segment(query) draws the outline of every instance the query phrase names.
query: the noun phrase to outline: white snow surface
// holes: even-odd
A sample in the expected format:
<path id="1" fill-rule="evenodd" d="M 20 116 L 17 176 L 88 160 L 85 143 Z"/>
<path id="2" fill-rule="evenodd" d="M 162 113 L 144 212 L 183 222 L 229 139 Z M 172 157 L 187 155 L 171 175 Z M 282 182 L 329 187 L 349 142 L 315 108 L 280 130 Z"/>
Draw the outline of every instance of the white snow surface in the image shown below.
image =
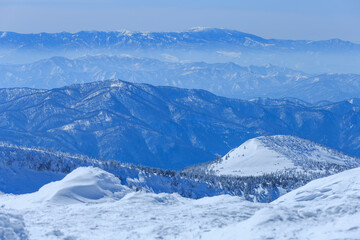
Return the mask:
<path id="1" fill-rule="evenodd" d="M 25 227 L 22 217 L 18 215 L 11 214 L 6 212 L 2 212 L 1 208 L 0 211 L 0 239 L 5 240 L 24 240 L 28 239 L 27 232 L 26 232 L 24 227 Z"/>
<path id="2" fill-rule="evenodd" d="M 266 147 L 262 143 L 259 139 L 255 138 L 247 141 L 239 147 L 232 150 L 221 159 L 221 162 L 215 163 L 211 166 L 209 168 L 214 171 L 218 175 L 226 175 L 247 176 L 251 175 L 255 176 L 262 175 L 265 173 L 275 172 L 280 169 L 289 168 L 295 168 L 295 166 L 291 160 L 273 150 Z"/>
<path id="3" fill-rule="evenodd" d="M 81 167 L 76 169 L 67 175 L 61 180 L 47 184 L 40 188 L 37 192 L 33 193 L 10 197 L 6 205 L 15 208 L 26 208 L 31 207 L 39 203 L 51 202 L 51 204 L 60 205 L 72 204 L 81 202 L 82 203 L 98 202 L 107 198 L 114 199 L 120 198 L 132 191 L 127 187 L 122 185 L 119 178 L 99 168 L 93 167 Z"/>
<path id="4" fill-rule="evenodd" d="M 246 240 L 265 239 L 359 239 L 360 233 L 360 167 L 328 177 L 312 181 L 306 185 L 286 194 L 270 204 L 264 204 L 249 202 L 241 198 L 227 195 L 222 195 L 214 197 L 207 197 L 197 200 L 184 198 L 177 194 L 158 194 L 140 191 L 135 192 L 122 185 L 116 177 L 98 168 L 90 167 L 81 167 L 68 174 L 64 179 L 46 185 L 37 192 L 31 194 L 17 195 L 2 194 L 0 198 L 0 239 L 40 239 L 229 239 L 242 239 Z M 1 234 L 8 234 L 12 237 L 5 238 Z"/>
<path id="5" fill-rule="evenodd" d="M 62 180 L 45 185 L 37 192 L 30 194 L 18 195 L 0 194 L 0 207 L 9 211 L 15 211 L 22 216 L 30 239 L 161 239 L 200 239 L 203 233 L 215 228 L 227 226 L 232 223 L 242 221 L 252 216 L 263 204 L 249 202 L 237 197 L 225 195 L 204 198 L 196 200 L 184 198 L 177 194 L 168 194 L 164 193 L 158 194 L 140 191 L 136 192 L 122 186 L 116 177 L 98 168 L 88 167 L 82 167 L 73 171 Z"/>
<path id="6" fill-rule="evenodd" d="M 222 229 L 217 229 L 205 234 L 203 239 L 239 239 L 239 235 L 243 239 L 315 239 L 319 240 L 342 239 L 360 239 L 360 168 L 356 168 L 324 178 L 315 180 L 281 197 L 257 212 L 250 218 L 244 221 Z"/>
<path id="7" fill-rule="evenodd" d="M 264 136 L 251 139 L 247 141 L 238 147 L 232 150 L 219 160 L 212 163 L 207 167 L 207 171 L 211 172 L 217 175 L 253 176 L 259 176 L 265 174 L 287 170 L 294 170 L 298 172 L 320 172 L 324 170 L 308 167 L 314 162 L 356 167 L 360 166 L 359 159 L 346 155 L 323 146 L 319 145 L 307 140 L 296 137 L 284 135 L 276 135 L 274 136 Z"/>

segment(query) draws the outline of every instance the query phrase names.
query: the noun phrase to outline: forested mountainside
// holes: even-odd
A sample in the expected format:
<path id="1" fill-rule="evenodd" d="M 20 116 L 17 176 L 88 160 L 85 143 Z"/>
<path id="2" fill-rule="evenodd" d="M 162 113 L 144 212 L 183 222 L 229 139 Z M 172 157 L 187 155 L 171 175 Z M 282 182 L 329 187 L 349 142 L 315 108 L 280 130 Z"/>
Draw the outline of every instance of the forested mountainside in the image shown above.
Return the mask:
<path id="1" fill-rule="evenodd" d="M 308 141 L 296 138 L 296 140 L 309 150 L 300 153 L 298 148 L 292 148 L 294 138 L 290 136 L 281 136 L 281 142 L 275 140 L 280 136 L 265 137 L 267 145 L 280 152 L 286 152 L 288 159 L 278 158 L 277 169 L 266 167 L 267 162 L 272 160 L 269 156 L 265 156 L 262 151 L 252 153 L 252 164 L 255 166 L 262 162 L 264 171 L 255 173 L 256 169 L 240 175 L 236 173 L 236 169 L 232 172 L 227 171 L 217 172 L 212 165 L 219 168 L 219 162 L 209 164 L 205 170 L 200 166 L 195 166 L 179 171 L 153 168 L 108 160 L 93 159 L 86 156 L 76 155 L 36 148 L 30 148 L 4 144 L 0 144 L 0 191 L 7 193 L 28 193 L 36 191 L 42 186 L 50 182 L 62 179 L 65 175 L 77 168 L 87 166 L 98 167 L 114 175 L 120 179 L 122 184 L 127 186 L 134 190 L 140 190 L 158 193 L 177 193 L 184 197 L 197 198 L 226 194 L 241 196 L 250 201 L 263 202 L 270 202 L 287 192 L 302 186 L 311 180 L 330 175 L 359 166 L 360 160 L 349 156 L 344 155 L 330 149 L 320 148 L 321 152 L 317 151 L 308 151 L 314 146 L 319 150 L 319 146 Z M 242 165 L 242 159 L 230 159 L 234 164 Z M 288 166 L 289 161 L 295 163 L 300 168 L 292 168 Z M 313 160 L 308 159 L 309 154 L 317 158 Z M 226 161 L 229 155 L 225 155 L 224 160 Z"/>
<path id="2" fill-rule="evenodd" d="M 356 156 L 360 155 L 360 141 L 356 138 L 360 130 L 358 124 L 360 116 L 356 99 L 318 106 L 309 106 L 288 100 L 246 101 L 219 97 L 203 90 L 191 90 L 168 87 L 157 87 L 145 84 L 137 84 L 116 80 L 68 86 L 50 90 L 39 90 L 19 88 L 0 90 L 0 141 L 18 145 L 42 147 L 59 151 L 87 155 L 91 157 L 117 160 L 154 167 L 180 169 L 194 164 L 215 160 L 217 155 L 222 155 L 251 138 L 258 136 L 280 134 L 298 136 Z"/>

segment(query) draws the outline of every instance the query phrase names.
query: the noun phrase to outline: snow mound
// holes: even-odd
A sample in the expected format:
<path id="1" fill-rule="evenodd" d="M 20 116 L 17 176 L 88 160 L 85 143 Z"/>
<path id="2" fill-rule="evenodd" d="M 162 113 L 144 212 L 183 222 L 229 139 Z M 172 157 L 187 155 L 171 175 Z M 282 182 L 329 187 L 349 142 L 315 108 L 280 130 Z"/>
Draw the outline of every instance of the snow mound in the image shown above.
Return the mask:
<path id="1" fill-rule="evenodd" d="M 245 239 L 359 239 L 360 233 L 360 227 L 359 223 L 360 217 L 360 167 L 327 177 L 315 180 L 281 197 L 272 203 L 267 207 L 258 211 L 250 218 L 242 222 L 221 230 L 215 230 L 203 239 L 237 239 L 237 236 L 241 236 Z"/>
<path id="2" fill-rule="evenodd" d="M 9 240 L 24 240 L 28 239 L 27 234 L 24 228 L 26 226 L 25 225 L 21 216 L 5 213 L 0 212 L 0 239 Z"/>
<path id="3" fill-rule="evenodd" d="M 310 172 L 323 173 L 331 166 L 340 166 L 346 168 L 360 167 L 360 160 L 358 159 L 341 153 L 310 141 L 296 137 L 283 135 L 277 135 L 275 136 L 266 136 L 254 138 L 247 141 L 237 148 L 232 150 L 219 160 L 212 163 L 207 166 L 207 171 L 218 175 L 253 176 L 257 176 L 285 170 L 293 170 L 299 172 Z"/>
<path id="4" fill-rule="evenodd" d="M 120 179 L 109 173 L 99 168 L 91 167 L 80 167 L 71 172 L 63 179 L 59 181 L 50 183 L 40 188 L 38 192 L 34 194 L 36 201 L 49 201 L 63 204 L 64 203 L 89 202 L 98 200 L 107 197 L 117 197 L 122 196 L 130 191 L 127 187 L 121 185 Z"/>
<path id="5" fill-rule="evenodd" d="M 79 167 L 67 175 L 60 181 L 52 182 L 43 186 L 37 192 L 29 194 L 23 195 L 7 202 L 7 205 L 17 208 L 30 207 L 35 203 L 51 202 L 53 204 L 69 204 L 82 202 L 83 203 L 97 202 L 101 200 L 122 198 L 123 196 L 131 191 L 128 187 L 122 185 L 120 179 L 109 173 L 99 168 L 93 167 Z"/>

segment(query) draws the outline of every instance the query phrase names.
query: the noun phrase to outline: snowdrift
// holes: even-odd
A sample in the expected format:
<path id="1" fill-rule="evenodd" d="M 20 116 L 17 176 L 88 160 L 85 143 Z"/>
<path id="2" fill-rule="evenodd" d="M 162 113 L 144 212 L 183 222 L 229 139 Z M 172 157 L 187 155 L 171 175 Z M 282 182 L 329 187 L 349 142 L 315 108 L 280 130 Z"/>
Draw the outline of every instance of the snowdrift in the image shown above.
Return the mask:
<path id="1" fill-rule="evenodd" d="M 99 168 L 93 167 L 79 167 L 67 175 L 60 181 L 52 182 L 43 186 L 37 192 L 29 194 L 14 196 L 5 204 L 14 208 L 30 207 L 34 204 L 41 203 L 48 203 L 61 205 L 77 203 L 81 202 L 84 203 L 97 202 L 101 200 L 112 199 L 118 199 L 122 197 L 127 193 L 132 192 L 129 188 L 121 184 L 120 179 L 109 173 Z"/>
<path id="2" fill-rule="evenodd" d="M 123 186 L 118 178 L 111 174 L 99 168 L 89 167 L 81 167 L 74 170 L 63 179 L 59 181 L 50 183 L 44 186 L 37 192 L 32 195 L 34 201 L 49 201 L 63 204 L 70 203 L 95 201 L 107 197 L 120 197 L 131 191 L 127 187 Z"/>
<path id="3" fill-rule="evenodd" d="M 219 230 L 214 230 L 208 235 L 203 239 L 238 239 L 238 236 L 242 236 L 242 239 L 359 239 L 360 233 L 360 208 L 359 204 L 360 196 L 360 167 L 331 176 L 313 181 L 304 186 L 284 195 L 264 208 L 258 211 L 249 219 L 229 227 Z"/>

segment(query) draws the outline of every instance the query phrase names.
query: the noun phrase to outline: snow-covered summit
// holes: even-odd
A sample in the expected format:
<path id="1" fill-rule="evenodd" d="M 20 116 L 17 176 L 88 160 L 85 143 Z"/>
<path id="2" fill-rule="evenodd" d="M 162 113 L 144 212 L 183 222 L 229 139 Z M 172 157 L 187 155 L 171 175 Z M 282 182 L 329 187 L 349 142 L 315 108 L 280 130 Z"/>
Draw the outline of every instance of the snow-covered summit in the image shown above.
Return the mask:
<path id="1" fill-rule="evenodd" d="M 310 141 L 296 137 L 284 135 L 277 135 L 273 136 L 264 136 L 251 139 L 247 141 L 238 147 L 232 150 L 223 157 L 207 166 L 207 171 L 218 175 L 253 176 L 257 176 L 286 170 L 290 170 L 298 172 L 318 173 L 322 173 L 328 170 L 331 166 L 348 167 L 356 167 L 360 166 L 360 160 L 358 159 L 341 153 Z"/>

